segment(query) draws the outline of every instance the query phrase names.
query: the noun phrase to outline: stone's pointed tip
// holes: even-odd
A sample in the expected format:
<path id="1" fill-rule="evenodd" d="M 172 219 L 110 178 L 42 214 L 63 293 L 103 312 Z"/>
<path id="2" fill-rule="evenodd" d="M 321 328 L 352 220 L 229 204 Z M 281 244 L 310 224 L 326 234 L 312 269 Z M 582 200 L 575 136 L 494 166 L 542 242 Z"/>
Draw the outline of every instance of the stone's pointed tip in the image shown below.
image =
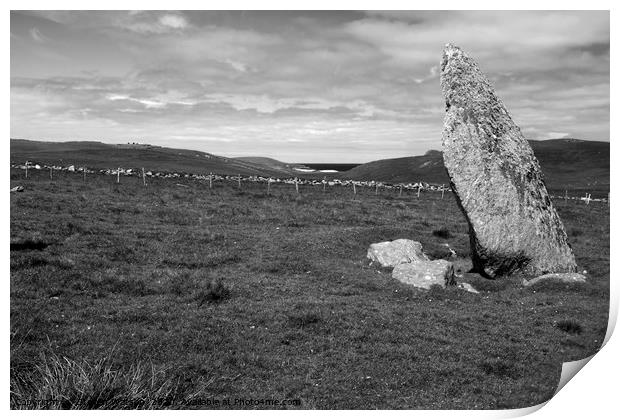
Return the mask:
<path id="1" fill-rule="evenodd" d="M 447 43 L 444 47 L 442 58 L 441 66 L 442 74 L 448 62 L 456 58 L 462 57 L 464 54 L 460 48 L 451 43 Z"/>
<path id="2" fill-rule="evenodd" d="M 457 46 L 451 43 L 447 43 L 444 47 L 444 52 L 451 52 L 460 51 L 460 48 Z"/>

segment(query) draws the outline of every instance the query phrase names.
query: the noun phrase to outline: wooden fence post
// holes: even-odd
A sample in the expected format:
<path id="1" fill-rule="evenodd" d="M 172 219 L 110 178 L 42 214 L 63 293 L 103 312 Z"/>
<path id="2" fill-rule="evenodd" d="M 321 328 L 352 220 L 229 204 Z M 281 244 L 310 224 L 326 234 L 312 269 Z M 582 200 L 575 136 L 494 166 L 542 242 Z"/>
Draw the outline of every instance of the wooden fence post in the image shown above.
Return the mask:
<path id="1" fill-rule="evenodd" d="M 376 195 L 378 195 L 378 183 L 376 183 L 375 194 Z"/>
<path id="2" fill-rule="evenodd" d="M 238 179 L 238 187 L 240 190 L 241 186 L 241 174 L 239 174 Z"/>
<path id="3" fill-rule="evenodd" d="M 28 178 L 28 161 L 26 161 L 25 164 L 25 178 Z"/>
<path id="4" fill-rule="evenodd" d="M 212 173 L 210 173 L 209 176 L 209 187 L 211 190 L 212 186 Z"/>
<path id="5" fill-rule="evenodd" d="M 356 185 L 354 181 L 353 183 L 353 190 L 355 196 L 356 194 Z"/>
<path id="6" fill-rule="evenodd" d="M 83 170 L 83 182 L 86 182 L 86 168 L 84 165 Z"/>
<path id="7" fill-rule="evenodd" d="M 402 185 L 400 185 L 399 188 L 399 197 L 403 196 L 402 195 Z"/>
<path id="8" fill-rule="evenodd" d="M 591 197 L 592 196 L 588 193 L 586 193 L 584 197 L 581 198 L 585 201 L 586 205 L 590 205 L 589 204 Z"/>
<path id="9" fill-rule="evenodd" d="M 567 202 L 568 197 L 567 194 L 567 190 L 565 190 L 565 193 L 564 198 L 566 204 Z"/>
<path id="10" fill-rule="evenodd" d="M 270 192 L 271 178 L 271 177 L 268 180 L 268 186 L 267 193 L 269 196 Z"/>
<path id="11" fill-rule="evenodd" d="M 324 176 L 323 181 L 323 193 L 327 192 L 326 191 L 326 187 L 327 181 L 326 183 L 326 179 Z"/>
<path id="12" fill-rule="evenodd" d="M 417 198 L 419 198 L 420 197 L 421 183 L 418 184 Z"/>
<path id="13" fill-rule="evenodd" d="M 295 179 L 295 183 L 296 193 L 299 194 L 299 192 L 298 181 L 296 177 Z"/>
<path id="14" fill-rule="evenodd" d="M 54 168 L 50 167 L 50 180 L 54 179 L 53 178 L 53 174 L 52 173 L 53 169 Z"/>
<path id="15" fill-rule="evenodd" d="M 143 186 L 147 187 L 146 186 L 146 179 L 145 170 L 143 166 L 142 170 Z"/>
<path id="16" fill-rule="evenodd" d="M 443 200 L 444 196 L 444 184 L 442 184 L 441 189 L 442 193 L 441 197 Z"/>

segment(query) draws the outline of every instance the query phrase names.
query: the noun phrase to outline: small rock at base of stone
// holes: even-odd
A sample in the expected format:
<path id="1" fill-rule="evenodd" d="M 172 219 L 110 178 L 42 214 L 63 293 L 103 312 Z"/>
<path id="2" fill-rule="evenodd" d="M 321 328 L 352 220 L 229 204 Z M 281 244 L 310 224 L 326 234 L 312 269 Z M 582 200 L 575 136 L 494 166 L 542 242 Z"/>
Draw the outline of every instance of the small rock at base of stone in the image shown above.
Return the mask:
<path id="1" fill-rule="evenodd" d="M 392 273 L 393 278 L 402 282 L 419 288 L 430 289 L 432 285 L 436 284 L 443 287 L 455 284 L 454 275 L 454 269 L 452 263 L 444 260 L 435 260 L 433 261 L 416 261 L 400 264 L 395 267 Z"/>
<path id="2" fill-rule="evenodd" d="M 408 239 L 398 239 L 393 241 L 389 241 L 371 244 L 366 255 L 371 261 L 379 264 L 383 267 L 394 267 L 402 263 L 408 263 L 414 261 L 428 261 L 428 257 L 423 252 L 421 243 Z"/>
<path id="3" fill-rule="evenodd" d="M 457 285 L 458 288 L 471 293 L 479 294 L 480 292 L 478 291 L 472 286 L 468 283 L 463 282 L 459 283 Z"/>
<path id="4" fill-rule="evenodd" d="M 523 286 L 528 287 L 538 283 L 542 281 L 560 281 L 566 283 L 585 283 L 587 278 L 583 275 L 578 273 L 550 273 L 528 280 L 523 280 Z"/>

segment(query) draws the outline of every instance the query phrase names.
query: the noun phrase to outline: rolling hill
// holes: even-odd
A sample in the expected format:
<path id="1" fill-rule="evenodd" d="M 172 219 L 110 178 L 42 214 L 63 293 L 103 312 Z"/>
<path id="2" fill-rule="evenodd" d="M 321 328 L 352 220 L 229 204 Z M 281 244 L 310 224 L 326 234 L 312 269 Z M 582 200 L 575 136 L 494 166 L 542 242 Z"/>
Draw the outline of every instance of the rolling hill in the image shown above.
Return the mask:
<path id="1" fill-rule="evenodd" d="M 610 176 L 610 146 L 608 142 L 587 141 L 574 139 L 554 139 L 542 141 L 529 140 L 535 154 L 539 161 L 544 174 L 547 187 L 552 190 L 569 189 L 576 189 L 609 190 Z M 423 181 L 440 184 L 449 184 L 449 179 L 443 164 L 442 152 L 431 150 L 423 156 L 417 156 L 374 161 L 359 166 L 341 174 L 341 178 L 348 178 L 358 180 L 378 180 L 391 183 Z"/>
<path id="2" fill-rule="evenodd" d="M 244 176 L 252 175 L 284 177 L 294 175 L 293 171 L 285 166 L 286 164 L 277 165 L 223 157 L 199 151 L 161 147 L 141 144 L 109 144 L 98 142 L 48 142 L 17 139 L 10 139 L 10 159 L 12 163 L 22 163 L 28 160 L 38 163 L 60 165 L 84 165 L 89 168 L 100 169 L 119 167 L 126 168 L 137 168 L 144 167 L 148 170 L 205 174 L 211 172 L 223 175 L 235 175 L 240 174 Z"/>
<path id="3" fill-rule="evenodd" d="M 292 171 L 295 165 L 290 164 L 279 161 L 278 160 L 266 157 L 256 157 L 243 157 L 233 158 L 236 160 L 246 162 L 252 164 L 270 168 L 283 171 L 288 172 Z"/>

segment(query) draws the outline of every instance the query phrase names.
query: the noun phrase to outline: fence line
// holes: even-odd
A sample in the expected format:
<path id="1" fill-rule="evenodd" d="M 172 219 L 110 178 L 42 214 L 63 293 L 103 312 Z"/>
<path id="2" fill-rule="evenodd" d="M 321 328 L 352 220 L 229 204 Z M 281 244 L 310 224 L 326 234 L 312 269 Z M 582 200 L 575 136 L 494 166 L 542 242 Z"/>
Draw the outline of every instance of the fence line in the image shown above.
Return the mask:
<path id="1" fill-rule="evenodd" d="M 408 191 L 417 191 L 416 195 L 419 199 L 421 191 L 428 192 L 441 192 L 442 200 L 446 192 L 454 192 L 444 184 L 438 185 L 420 181 L 413 183 L 389 183 L 378 181 L 363 181 L 334 179 L 327 182 L 326 177 L 322 179 L 299 179 L 298 177 L 282 178 L 265 177 L 256 175 L 251 175 L 246 177 L 230 175 L 219 175 L 211 173 L 206 175 L 158 171 L 145 171 L 145 168 L 141 168 L 141 174 L 132 168 L 126 169 L 119 167 L 115 170 L 111 169 L 94 170 L 88 169 L 84 166 L 77 168 L 73 165 L 66 167 L 54 165 L 45 165 L 33 164 L 27 161 L 24 165 L 12 164 L 11 169 L 24 169 L 27 179 L 29 170 L 42 170 L 49 169 L 49 178 L 53 180 L 53 170 L 63 172 L 82 172 L 84 182 L 87 173 L 107 175 L 116 175 L 116 184 L 120 183 L 120 176 L 142 176 L 143 186 L 147 186 L 146 178 L 161 179 L 171 179 L 186 178 L 198 180 L 209 180 L 209 189 L 213 189 L 213 181 L 236 181 L 239 189 L 243 181 L 252 182 L 267 182 L 267 193 L 271 194 L 271 184 L 294 184 L 296 193 L 300 193 L 300 185 L 322 186 L 325 193 L 327 187 L 346 186 L 352 186 L 354 196 L 358 195 L 357 187 L 374 187 L 376 196 L 381 189 L 390 190 L 398 189 L 398 196 L 402 197 L 403 190 Z M 564 199 L 565 203 L 569 200 L 584 201 L 587 206 L 592 202 L 610 202 L 610 192 L 606 198 L 592 198 L 591 193 L 587 193 L 582 197 L 569 195 L 566 189 L 563 196 L 549 194 L 551 199 Z"/>

